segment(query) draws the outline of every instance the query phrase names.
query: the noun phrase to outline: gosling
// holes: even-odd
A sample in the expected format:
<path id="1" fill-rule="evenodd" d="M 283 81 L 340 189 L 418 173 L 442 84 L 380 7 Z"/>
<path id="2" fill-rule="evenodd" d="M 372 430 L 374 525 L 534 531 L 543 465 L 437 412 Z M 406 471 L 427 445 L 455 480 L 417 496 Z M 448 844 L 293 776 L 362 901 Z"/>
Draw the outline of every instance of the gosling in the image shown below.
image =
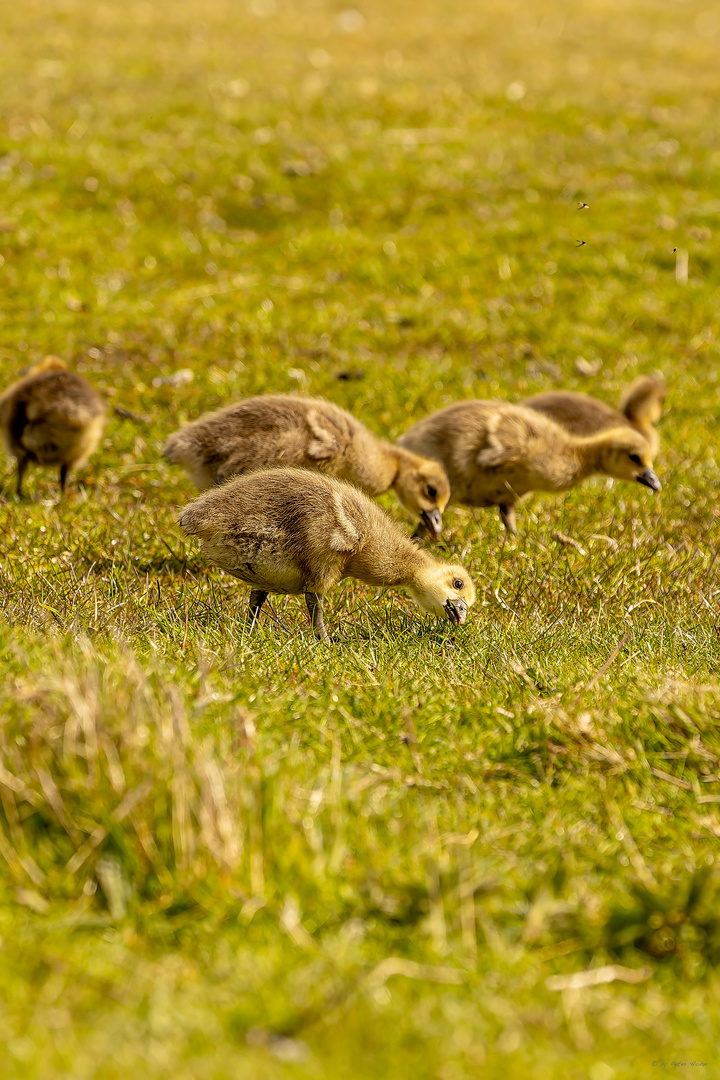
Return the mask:
<path id="1" fill-rule="evenodd" d="M 575 435 L 586 436 L 611 428 L 628 426 L 640 432 L 647 440 L 653 460 L 659 449 L 659 439 L 656 426 L 661 417 L 663 404 L 666 393 L 666 384 L 661 374 L 640 376 L 626 389 L 617 410 L 603 402 L 583 393 L 568 391 L 549 391 L 524 400 L 522 404 L 551 418 Z"/>
<path id="2" fill-rule="evenodd" d="M 420 421 L 401 437 L 400 445 L 438 460 L 444 465 L 451 484 L 451 502 L 480 507 L 497 505 L 505 527 L 513 536 L 516 532 L 515 503 L 530 491 L 563 491 L 573 487 L 592 474 L 600 473 L 619 479 L 634 480 L 658 492 L 661 485 L 651 466 L 650 448 L 645 438 L 630 427 L 614 428 L 583 437 L 573 435 L 545 416 L 526 407 L 493 401 L 470 400 L 454 404 Z"/>
<path id="3" fill-rule="evenodd" d="M 99 393 L 81 376 L 68 370 L 64 362 L 56 356 L 47 356 L 0 395 L 0 433 L 8 451 L 17 460 L 17 495 L 21 498 L 24 475 L 29 464 L 60 467 L 59 478 L 61 492 L 65 492 L 69 470 L 82 466 L 97 447 L 102 434 L 105 420 L 105 405 Z"/>
<path id="4" fill-rule="evenodd" d="M 372 586 L 396 586 L 406 590 L 423 611 L 445 616 L 455 628 L 465 623 L 468 609 L 475 602 L 475 587 L 467 571 L 460 566 L 439 561 L 402 534 L 389 516 L 354 485 L 302 469 L 274 469 L 236 478 L 201 495 L 182 512 L 178 522 L 188 536 L 199 536 L 203 550 L 211 562 L 251 586 L 249 614 L 252 627 L 268 594 L 304 595 L 315 635 L 321 641 L 329 638 L 323 619 L 323 599 L 328 590 L 344 578 L 355 578 Z"/>
<path id="5" fill-rule="evenodd" d="M 441 534 L 443 510 L 448 502 L 450 487 L 442 466 L 378 438 L 348 412 L 323 399 L 268 395 L 248 399 L 200 418 L 172 435 L 166 443 L 164 454 L 170 461 L 183 467 L 196 487 L 202 490 L 236 476 L 264 468 L 298 466 L 353 483 L 370 496 L 375 497 L 392 488 L 402 505 L 437 539 Z"/>

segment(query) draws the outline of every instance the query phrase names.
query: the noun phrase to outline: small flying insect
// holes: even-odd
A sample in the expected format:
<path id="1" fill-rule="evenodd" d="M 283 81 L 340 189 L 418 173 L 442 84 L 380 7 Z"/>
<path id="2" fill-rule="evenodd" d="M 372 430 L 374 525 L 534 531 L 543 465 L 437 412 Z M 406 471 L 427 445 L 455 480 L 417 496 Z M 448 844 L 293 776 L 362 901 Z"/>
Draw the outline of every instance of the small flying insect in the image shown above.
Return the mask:
<path id="1" fill-rule="evenodd" d="M 587 242 L 583 240 L 577 240 L 576 243 L 578 247 L 581 246 L 586 246 L 586 244 Z"/>
<path id="2" fill-rule="evenodd" d="M 584 202 L 580 202 L 578 205 L 579 210 L 580 209 L 588 209 L 590 205 Z"/>

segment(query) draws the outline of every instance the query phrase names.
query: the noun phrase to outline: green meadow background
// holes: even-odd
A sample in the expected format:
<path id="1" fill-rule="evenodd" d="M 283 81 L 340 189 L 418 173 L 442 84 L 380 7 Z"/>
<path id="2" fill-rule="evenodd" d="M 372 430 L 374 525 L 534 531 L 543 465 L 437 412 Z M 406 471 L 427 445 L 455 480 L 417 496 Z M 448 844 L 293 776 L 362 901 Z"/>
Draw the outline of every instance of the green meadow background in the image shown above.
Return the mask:
<path id="1" fill-rule="evenodd" d="M 394 0 L 233 0 L 27 0 L 0 11 L 0 368 L 3 385 L 47 353 L 58 354 L 105 392 L 110 408 L 104 443 L 61 501 L 51 472 L 31 471 L 25 502 L 16 501 L 10 461 L 0 478 L 0 1074 L 10 1080 L 309 1078 L 626 1078 L 720 1074 L 720 785 L 717 484 L 720 189 L 720 10 L 709 0 Z M 524 500 L 512 541 L 493 512 L 450 509 L 441 552 L 472 569 L 479 601 L 461 632 L 420 615 L 406 598 L 346 582 L 329 596 L 328 617 L 342 644 L 316 644 L 298 599 L 273 598 L 252 638 L 244 627 L 245 589 L 208 567 L 174 522 L 193 489 L 161 456 L 162 441 L 183 421 L 243 396 L 270 391 L 324 394 L 391 438 L 429 411 L 466 396 L 518 399 L 542 389 L 570 386 L 615 403 L 632 377 L 661 369 L 670 387 L 656 466 L 663 492 L 596 479 L 562 497 Z M 389 495 L 381 501 L 405 528 L 412 524 Z"/>

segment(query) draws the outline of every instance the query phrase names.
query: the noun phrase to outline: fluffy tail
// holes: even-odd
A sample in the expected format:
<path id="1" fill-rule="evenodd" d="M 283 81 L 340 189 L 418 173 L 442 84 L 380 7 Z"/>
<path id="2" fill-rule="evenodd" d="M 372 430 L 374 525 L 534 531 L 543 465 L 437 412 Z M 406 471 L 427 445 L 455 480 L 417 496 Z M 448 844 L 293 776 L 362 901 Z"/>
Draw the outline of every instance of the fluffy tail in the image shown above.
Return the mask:
<path id="1" fill-rule="evenodd" d="M 184 508 L 177 519 L 179 524 L 187 536 L 198 536 L 203 539 L 208 539 L 208 518 L 202 507 L 198 505 L 198 501 L 196 499 Z"/>
<path id="2" fill-rule="evenodd" d="M 167 440 L 162 451 L 163 456 L 173 464 L 184 464 L 182 451 L 183 449 L 181 436 L 181 432 L 174 432 Z"/>
<path id="3" fill-rule="evenodd" d="M 46 371 L 59 370 L 67 370 L 67 364 L 60 358 L 53 355 L 47 355 L 40 361 L 27 370 L 24 377 L 30 376 L 34 376 Z"/>
<path id="4" fill-rule="evenodd" d="M 22 385 L 28 379 L 47 371 L 60 370 L 67 370 L 67 365 L 59 357 L 48 355 L 31 367 L 25 370 L 17 380 L 0 392 L 0 402 L 7 402 L 18 387 Z"/>
<path id="5" fill-rule="evenodd" d="M 660 373 L 653 375 L 644 375 L 637 378 L 627 389 L 621 400 L 619 408 L 631 423 L 643 428 L 653 427 L 659 420 L 662 414 L 662 407 L 666 393 L 666 382 Z"/>
<path id="6" fill-rule="evenodd" d="M 163 448 L 163 456 L 173 464 L 181 467 L 198 490 L 206 490 L 213 487 L 217 482 L 218 462 L 214 460 L 208 463 L 204 459 L 202 453 L 192 441 L 186 437 L 187 428 L 182 428 L 168 438 Z"/>

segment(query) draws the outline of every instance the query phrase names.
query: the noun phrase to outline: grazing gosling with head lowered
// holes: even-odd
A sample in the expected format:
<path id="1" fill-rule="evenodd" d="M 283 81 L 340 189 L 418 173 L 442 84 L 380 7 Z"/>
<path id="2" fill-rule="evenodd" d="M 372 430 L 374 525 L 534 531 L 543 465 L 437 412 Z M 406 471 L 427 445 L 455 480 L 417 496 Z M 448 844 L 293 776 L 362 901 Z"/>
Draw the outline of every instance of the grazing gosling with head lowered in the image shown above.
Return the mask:
<path id="1" fill-rule="evenodd" d="M 475 598 L 475 586 L 464 567 L 439 561 L 402 534 L 387 514 L 354 485 L 302 469 L 275 469 L 236 478 L 201 495 L 183 511 L 178 521 L 187 535 L 200 537 L 202 548 L 210 561 L 251 586 L 250 617 L 254 621 L 269 593 L 304 595 L 317 639 L 328 640 L 322 612 L 323 596 L 343 578 L 355 578 L 372 586 L 394 586 L 404 589 L 424 611 L 446 616 L 455 627 L 464 623 Z"/>
<path id="2" fill-rule="evenodd" d="M 0 433 L 9 453 L 17 459 L 17 495 L 21 496 L 24 475 L 29 464 L 60 467 L 60 490 L 64 493 L 70 469 L 82 466 L 99 444 L 105 420 L 105 405 L 99 393 L 81 376 L 68 370 L 62 359 L 48 355 L 0 395 Z"/>
<path id="3" fill-rule="evenodd" d="M 603 402 L 586 394 L 572 391 L 549 391 L 524 400 L 521 404 L 546 415 L 575 435 L 587 436 L 607 429 L 628 426 L 640 432 L 648 442 L 652 458 L 656 457 L 659 447 L 659 439 L 656 426 L 662 414 L 662 408 L 666 392 L 666 383 L 660 374 L 640 376 L 628 387 L 623 395 L 617 410 Z"/>
<path id="4" fill-rule="evenodd" d="M 449 482 L 440 465 L 378 438 L 348 412 L 323 399 L 268 395 L 248 399 L 200 418 L 172 435 L 166 443 L 164 454 L 170 461 L 183 467 L 197 487 L 202 490 L 233 477 L 263 468 L 298 466 L 351 482 L 373 498 L 392 488 L 403 506 L 412 514 L 420 517 L 427 530 L 436 538 L 441 535 L 442 513 L 449 498 Z"/>
<path id="5" fill-rule="evenodd" d="M 650 449 L 644 437 L 630 428 L 614 428 L 586 437 L 574 436 L 545 416 L 525 407 L 494 401 L 471 400 L 457 403 L 420 421 L 399 440 L 401 445 L 441 461 L 451 483 L 451 502 L 480 507 L 497 505 L 506 528 L 513 535 L 516 529 L 514 504 L 529 491 L 565 491 L 592 474 L 599 473 L 616 478 L 636 481 L 656 491 L 662 487 L 651 467 Z"/>

